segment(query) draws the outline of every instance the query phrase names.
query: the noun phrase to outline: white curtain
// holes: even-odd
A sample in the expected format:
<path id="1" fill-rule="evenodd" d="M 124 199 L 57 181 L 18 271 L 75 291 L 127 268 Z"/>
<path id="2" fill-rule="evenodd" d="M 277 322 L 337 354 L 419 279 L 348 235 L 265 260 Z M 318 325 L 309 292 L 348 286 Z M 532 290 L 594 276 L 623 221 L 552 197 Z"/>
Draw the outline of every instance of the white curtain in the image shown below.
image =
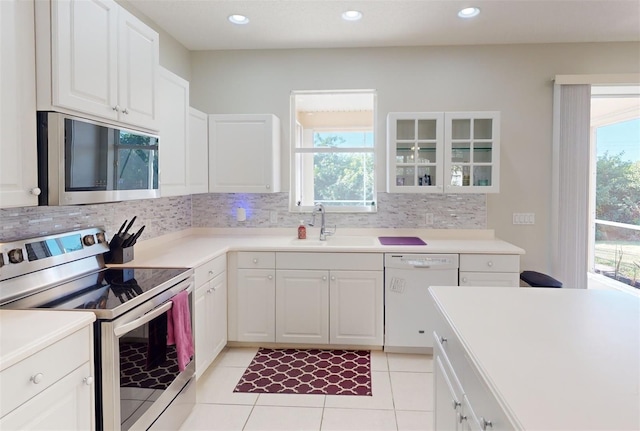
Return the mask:
<path id="1" fill-rule="evenodd" d="M 554 187 L 552 199 L 553 224 L 551 242 L 552 246 L 550 267 L 553 276 L 563 282 L 564 287 L 573 288 L 587 288 L 589 225 L 589 208 L 590 114 L 591 86 L 587 84 L 575 85 L 555 84 L 554 89 L 554 115 L 553 180 Z"/>

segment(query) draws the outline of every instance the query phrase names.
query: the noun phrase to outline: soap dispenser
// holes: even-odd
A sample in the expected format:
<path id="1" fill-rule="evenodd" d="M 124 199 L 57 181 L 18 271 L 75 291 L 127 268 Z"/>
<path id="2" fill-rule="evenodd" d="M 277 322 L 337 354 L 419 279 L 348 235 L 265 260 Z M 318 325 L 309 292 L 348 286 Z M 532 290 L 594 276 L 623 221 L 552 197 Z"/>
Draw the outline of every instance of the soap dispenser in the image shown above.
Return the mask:
<path id="1" fill-rule="evenodd" d="M 298 239 L 306 239 L 306 228 L 304 222 L 304 220 L 301 220 L 297 231 L 298 237 Z"/>

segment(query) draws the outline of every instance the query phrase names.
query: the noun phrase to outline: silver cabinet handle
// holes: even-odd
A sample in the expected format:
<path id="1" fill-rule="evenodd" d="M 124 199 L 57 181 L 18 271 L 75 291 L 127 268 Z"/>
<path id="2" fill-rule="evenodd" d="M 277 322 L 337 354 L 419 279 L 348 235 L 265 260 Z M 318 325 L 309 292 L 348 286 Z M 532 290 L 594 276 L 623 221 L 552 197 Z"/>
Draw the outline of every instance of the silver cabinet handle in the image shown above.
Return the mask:
<path id="1" fill-rule="evenodd" d="M 457 413 L 457 419 L 459 423 L 463 423 L 463 421 L 467 420 L 467 416 L 460 414 L 462 413 Z"/>
<path id="2" fill-rule="evenodd" d="M 493 262 L 492 261 L 488 261 L 487 263 L 488 267 L 492 267 L 493 266 Z"/>
<path id="3" fill-rule="evenodd" d="M 211 277 L 214 273 L 212 270 L 209 270 L 208 273 Z"/>
<path id="4" fill-rule="evenodd" d="M 30 194 L 37 196 L 39 196 L 41 193 L 41 189 L 37 187 L 30 189 Z"/>
<path id="5" fill-rule="evenodd" d="M 493 425 L 491 421 L 487 420 L 483 417 L 480 417 L 479 422 L 480 420 L 480 426 L 483 431 L 487 430 L 487 428 L 493 428 Z"/>
<path id="6" fill-rule="evenodd" d="M 462 405 L 461 404 L 459 401 L 458 401 L 454 399 L 455 400 L 452 400 L 453 409 L 455 410 Z"/>
<path id="7" fill-rule="evenodd" d="M 463 277 L 461 281 L 464 283 L 467 283 L 468 280 L 467 277 Z"/>
<path id="8" fill-rule="evenodd" d="M 211 294 L 213 291 L 213 289 L 208 289 L 207 292 L 209 294 Z"/>
<path id="9" fill-rule="evenodd" d="M 327 279 L 327 276 L 323 276 L 322 279 L 324 281 L 328 280 Z"/>
<path id="10" fill-rule="evenodd" d="M 39 384 L 42 381 L 44 376 L 43 375 L 42 373 L 38 373 L 34 375 L 29 379 L 35 384 Z"/>
<path id="11" fill-rule="evenodd" d="M 127 108 L 125 108 L 121 111 L 125 114 L 129 114 L 129 112 Z"/>
<path id="12" fill-rule="evenodd" d="M 121 111 L 120 110 L 120 106 L 118 105 L 116 105 L 111 109 L 117 112 Z"/>
<path id="13" fill-rule="evenodd" d="M 272 275 L 268 275 L 267 279 L 268 278 L 270 280 L 274 279 L 273 278 L 273 276 Z"/>
<path id="14" fill-rule="evenodd" d="M 334 281 L 336 280 L 336 277 L 335 276 L 331 276 L 331 280 Z"/>
<path id="15" fill-rule="evenodd" d="M 268 183 L 266 186 L 266 189 L 270 189 L 270 185 Z"/>
<path id="16" fill-rule="evenodd" d="M 83 382 L 88 386 L 92 385 L 94 381 L 94 378 L 92 376 L 88 376 L 83 379 Z"/>
<path id="17" fill-rule="evenodd" d="M 443 337 L 441 337 L 440 340 L 441 344 L 443 344 L 448 341 L 447 338 Z"/>
<path id="18" fill-rule="evenodd" d="M 253 261 L 254 264 L 257 264 L 258 263 L 258 259 L 256 258 L 254 258 Z"/>

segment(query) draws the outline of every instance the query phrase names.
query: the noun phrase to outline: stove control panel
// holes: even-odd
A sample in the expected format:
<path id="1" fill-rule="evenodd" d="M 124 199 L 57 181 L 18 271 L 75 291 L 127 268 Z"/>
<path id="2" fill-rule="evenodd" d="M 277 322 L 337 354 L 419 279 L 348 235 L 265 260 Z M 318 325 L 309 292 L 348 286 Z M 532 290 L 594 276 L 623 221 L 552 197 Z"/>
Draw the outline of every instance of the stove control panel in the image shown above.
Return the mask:
<path id="1" fill-rule="evenodd" d="M 100 228 L 87 228 L 87 229 L 9 242 L 0 243 L 0 282 L 12 278 L 89 257 L 99 256 L 109 251 L 104 230 Z"/>

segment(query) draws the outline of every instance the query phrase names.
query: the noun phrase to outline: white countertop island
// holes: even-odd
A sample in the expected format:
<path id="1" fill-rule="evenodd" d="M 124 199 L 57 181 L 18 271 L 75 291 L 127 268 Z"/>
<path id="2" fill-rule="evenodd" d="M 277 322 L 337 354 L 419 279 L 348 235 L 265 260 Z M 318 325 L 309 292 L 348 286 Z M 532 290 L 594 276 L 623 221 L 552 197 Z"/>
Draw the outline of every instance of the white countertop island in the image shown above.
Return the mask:
<path id="1" fill-rule="evenodd" d="M 612 290 L 560 289 L 524 289 L 456 287 L 432 287 L 431 291 L 438 310 L 459 341 L 467 361 L 489 390 L 515 429 L 528 430 L 640 430 L 640 297 Z"/>

